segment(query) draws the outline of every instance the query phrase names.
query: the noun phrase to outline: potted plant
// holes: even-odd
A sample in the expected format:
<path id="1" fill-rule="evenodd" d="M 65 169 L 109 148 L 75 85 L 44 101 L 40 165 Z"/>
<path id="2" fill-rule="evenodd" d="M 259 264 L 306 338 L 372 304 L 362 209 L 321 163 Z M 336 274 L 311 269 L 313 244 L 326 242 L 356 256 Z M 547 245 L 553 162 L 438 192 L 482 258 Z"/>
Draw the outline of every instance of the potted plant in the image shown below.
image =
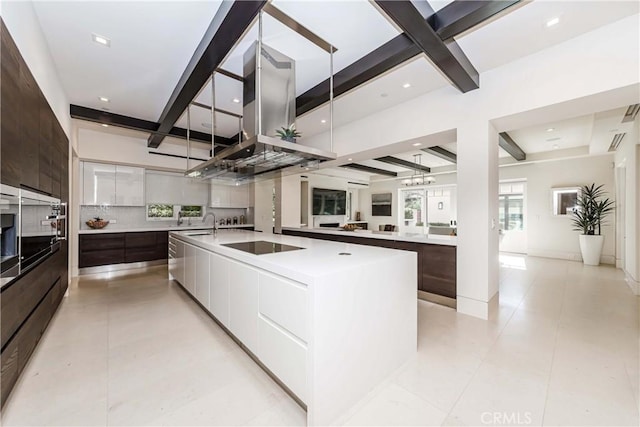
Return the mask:
<path id="1" fill-rule="evenodd" d="M 301 136 L 301 134 L 295 129 L 295 125 L 292 125 L 288 128 L 282 127 L 281 130 L 275 130 L 279 137 L 280 136 L 282 140 L 295 143 L 296 142 L 296 138 Z"/>
<path id="2" fill-rule="evenodd" d="M 594 184 L 583 186 L 577 198 L 576 208 L 572 211 L 574 230 L 582 232 L 579 238 L 581 252 L 584 264 L 589 265 L 599 265 L 604 241 L 604 236 L 601 235 L 601 227 L 605 222 L 605 218 L 614 210 L 614 201 L 604 197 L 605 192 L 602 185 L 597 186 Z"/>

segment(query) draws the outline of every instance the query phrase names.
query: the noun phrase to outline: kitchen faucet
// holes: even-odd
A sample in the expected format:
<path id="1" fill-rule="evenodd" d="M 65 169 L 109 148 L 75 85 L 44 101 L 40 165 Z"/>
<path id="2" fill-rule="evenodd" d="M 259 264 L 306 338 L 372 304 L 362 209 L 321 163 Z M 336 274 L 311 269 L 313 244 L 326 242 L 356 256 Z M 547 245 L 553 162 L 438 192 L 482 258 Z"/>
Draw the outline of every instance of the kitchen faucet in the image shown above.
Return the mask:
<path id="1" fill-rule="evenodd" d="M 205 214 L 202 220 L 203 223 L 205 223 L 207 218 L 210 216 L 213 216 L 213 234 L 216 235 L 217 233 L 217 222 L 215 214 L 213 212 L 209 212 Z"/>
<path id="2" fill-rule="evenodd" d="M 182 225 L 183 221 L 183 215 L 182 211 L 179 211 L 178 214 L 177 226 L 178 226 Z"/>

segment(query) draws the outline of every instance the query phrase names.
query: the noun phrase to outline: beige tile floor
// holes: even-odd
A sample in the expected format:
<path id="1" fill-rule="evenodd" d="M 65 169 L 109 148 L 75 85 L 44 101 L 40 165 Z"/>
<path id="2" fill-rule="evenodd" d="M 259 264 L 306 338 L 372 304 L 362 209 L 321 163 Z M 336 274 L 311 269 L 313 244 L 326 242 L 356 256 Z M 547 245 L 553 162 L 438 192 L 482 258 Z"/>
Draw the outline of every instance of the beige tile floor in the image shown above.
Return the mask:
<path id="1" fill-rule="evenodd" d="M 586 267 L 579 263 L 503 254 L 501 258 L 500 313 L 488 322 L 419 300 L 418 354 L 352 409 L 342 421 L 347 425 L 639 425 L 639 298 L 632 295 L 620 271 L 610 267 Z M 164 267 L 107 278 L 87 277 L 74 282 L 2 413 L 2 425 L 127 425 L 305 425 L 305 413 L 176 285 L 167 280 Z"/>

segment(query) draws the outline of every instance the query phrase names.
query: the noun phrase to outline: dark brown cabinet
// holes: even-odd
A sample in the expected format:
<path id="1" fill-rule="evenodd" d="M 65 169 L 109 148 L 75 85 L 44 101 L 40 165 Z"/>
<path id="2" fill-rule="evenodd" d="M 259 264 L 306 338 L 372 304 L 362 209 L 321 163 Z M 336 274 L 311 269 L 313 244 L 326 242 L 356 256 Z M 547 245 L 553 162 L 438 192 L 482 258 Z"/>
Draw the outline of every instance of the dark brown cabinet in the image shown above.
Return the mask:
<path id="1" fill-rule="evenodd" d="M 79 250 L 79 268 L 125 263 L 164 260 L 168 258 L 168 231 L 146 231 L 144 232 L 116 233 L 84 234 L 80 235 Z"/>
<path id="2" fill-rule="evenodd" d="M 348 234 L 342 235 L 325 234 L 306 231 L 283 230 L 283 234 L 326 240 L 403 250 L 417 252 L 418 281 L 417 290 L 454 299 L 456 298 L 456 247 L 452 246 L 422 243 L 360 237 Z"/>
<path id="3" fill-rule="evenodd" d="M 0 80 L 0 89 L 2 118 L 0 122 L 1 154 L 2 163 L 0 171 L 0 180 L 3 184 L 26 188 L 61 198 L 63 192 L 68 199 L 68 139 L 46 99 L 2 21 L 0 30 L 1 42 L 0 61 L 1 65 Z"/>
<path id="4" fill-rule="evenodd" d="M 69 142 L 67 137 L 0 17 L 0 112 L 0 180 L 2 184 L 24 188 L 60 198 L 62 202 L 68 203 L 68 156 Z M 61 301 L 68 284 L 68 246 L 66 241 L 62 241 L 59 250 L 2 288 L 0 298 L 0 333 L 2 344 L 0 356 L 0 406 L 4 404 Z"/>
<path id="5" fill-rule="evenodd" d="M 21 151 L 20 140 L 20 120 L 22 108 L 20 86 L 20 55 L 3 22 L 0 26 L 0 36 L 1 40 L 0 53 L 0 106 L 2 117 L 0 124 L 0 141 L 2 165 L 0 169 L 0 181 L 6 185 L 19 186 L 21 178 L 21 166 L 20 155 Z"/>

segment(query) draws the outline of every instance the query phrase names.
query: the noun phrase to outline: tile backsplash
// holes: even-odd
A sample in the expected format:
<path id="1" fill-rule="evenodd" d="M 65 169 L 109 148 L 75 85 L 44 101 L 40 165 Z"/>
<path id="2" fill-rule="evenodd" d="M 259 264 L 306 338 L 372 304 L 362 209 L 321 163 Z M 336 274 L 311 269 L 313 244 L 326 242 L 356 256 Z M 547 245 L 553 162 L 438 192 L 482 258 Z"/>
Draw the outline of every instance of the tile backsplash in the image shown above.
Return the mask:
<path id="1" fill-rule="evenodd" d="M 114 206 L 103 205 L 101 206 L 92 206 L 84 205 L 80 207 L 80 230 L 86 230 L 91 229 L 86 225 L 86 221 L 96 217 L 111 221 L 115 220 L 115 223 L 111 222 L 107 227 L 110 229 L 115 229 L 122 230 L 146 228 L 152 229 L 176 225 L 176 219 L 166 220 L 158 220 L 148 221 L 146 218 L 146 207 Z M 216 215 L 216 219 L 238 216 L 243 215 L 247 218 L 246 223 L 250 223 L 253 221 L 249 217 L 251 209 L 233 208 L 207 208 L 206 212 L 212 212 Z M 202 221 L 199 219 L 192 219 L 192 225 L 198 225 Z M 188 224 L 188 218 L 184 218 L 184 224 Z M 211 223 L 212 219 L 207 219 L 207 224 Z"/>

